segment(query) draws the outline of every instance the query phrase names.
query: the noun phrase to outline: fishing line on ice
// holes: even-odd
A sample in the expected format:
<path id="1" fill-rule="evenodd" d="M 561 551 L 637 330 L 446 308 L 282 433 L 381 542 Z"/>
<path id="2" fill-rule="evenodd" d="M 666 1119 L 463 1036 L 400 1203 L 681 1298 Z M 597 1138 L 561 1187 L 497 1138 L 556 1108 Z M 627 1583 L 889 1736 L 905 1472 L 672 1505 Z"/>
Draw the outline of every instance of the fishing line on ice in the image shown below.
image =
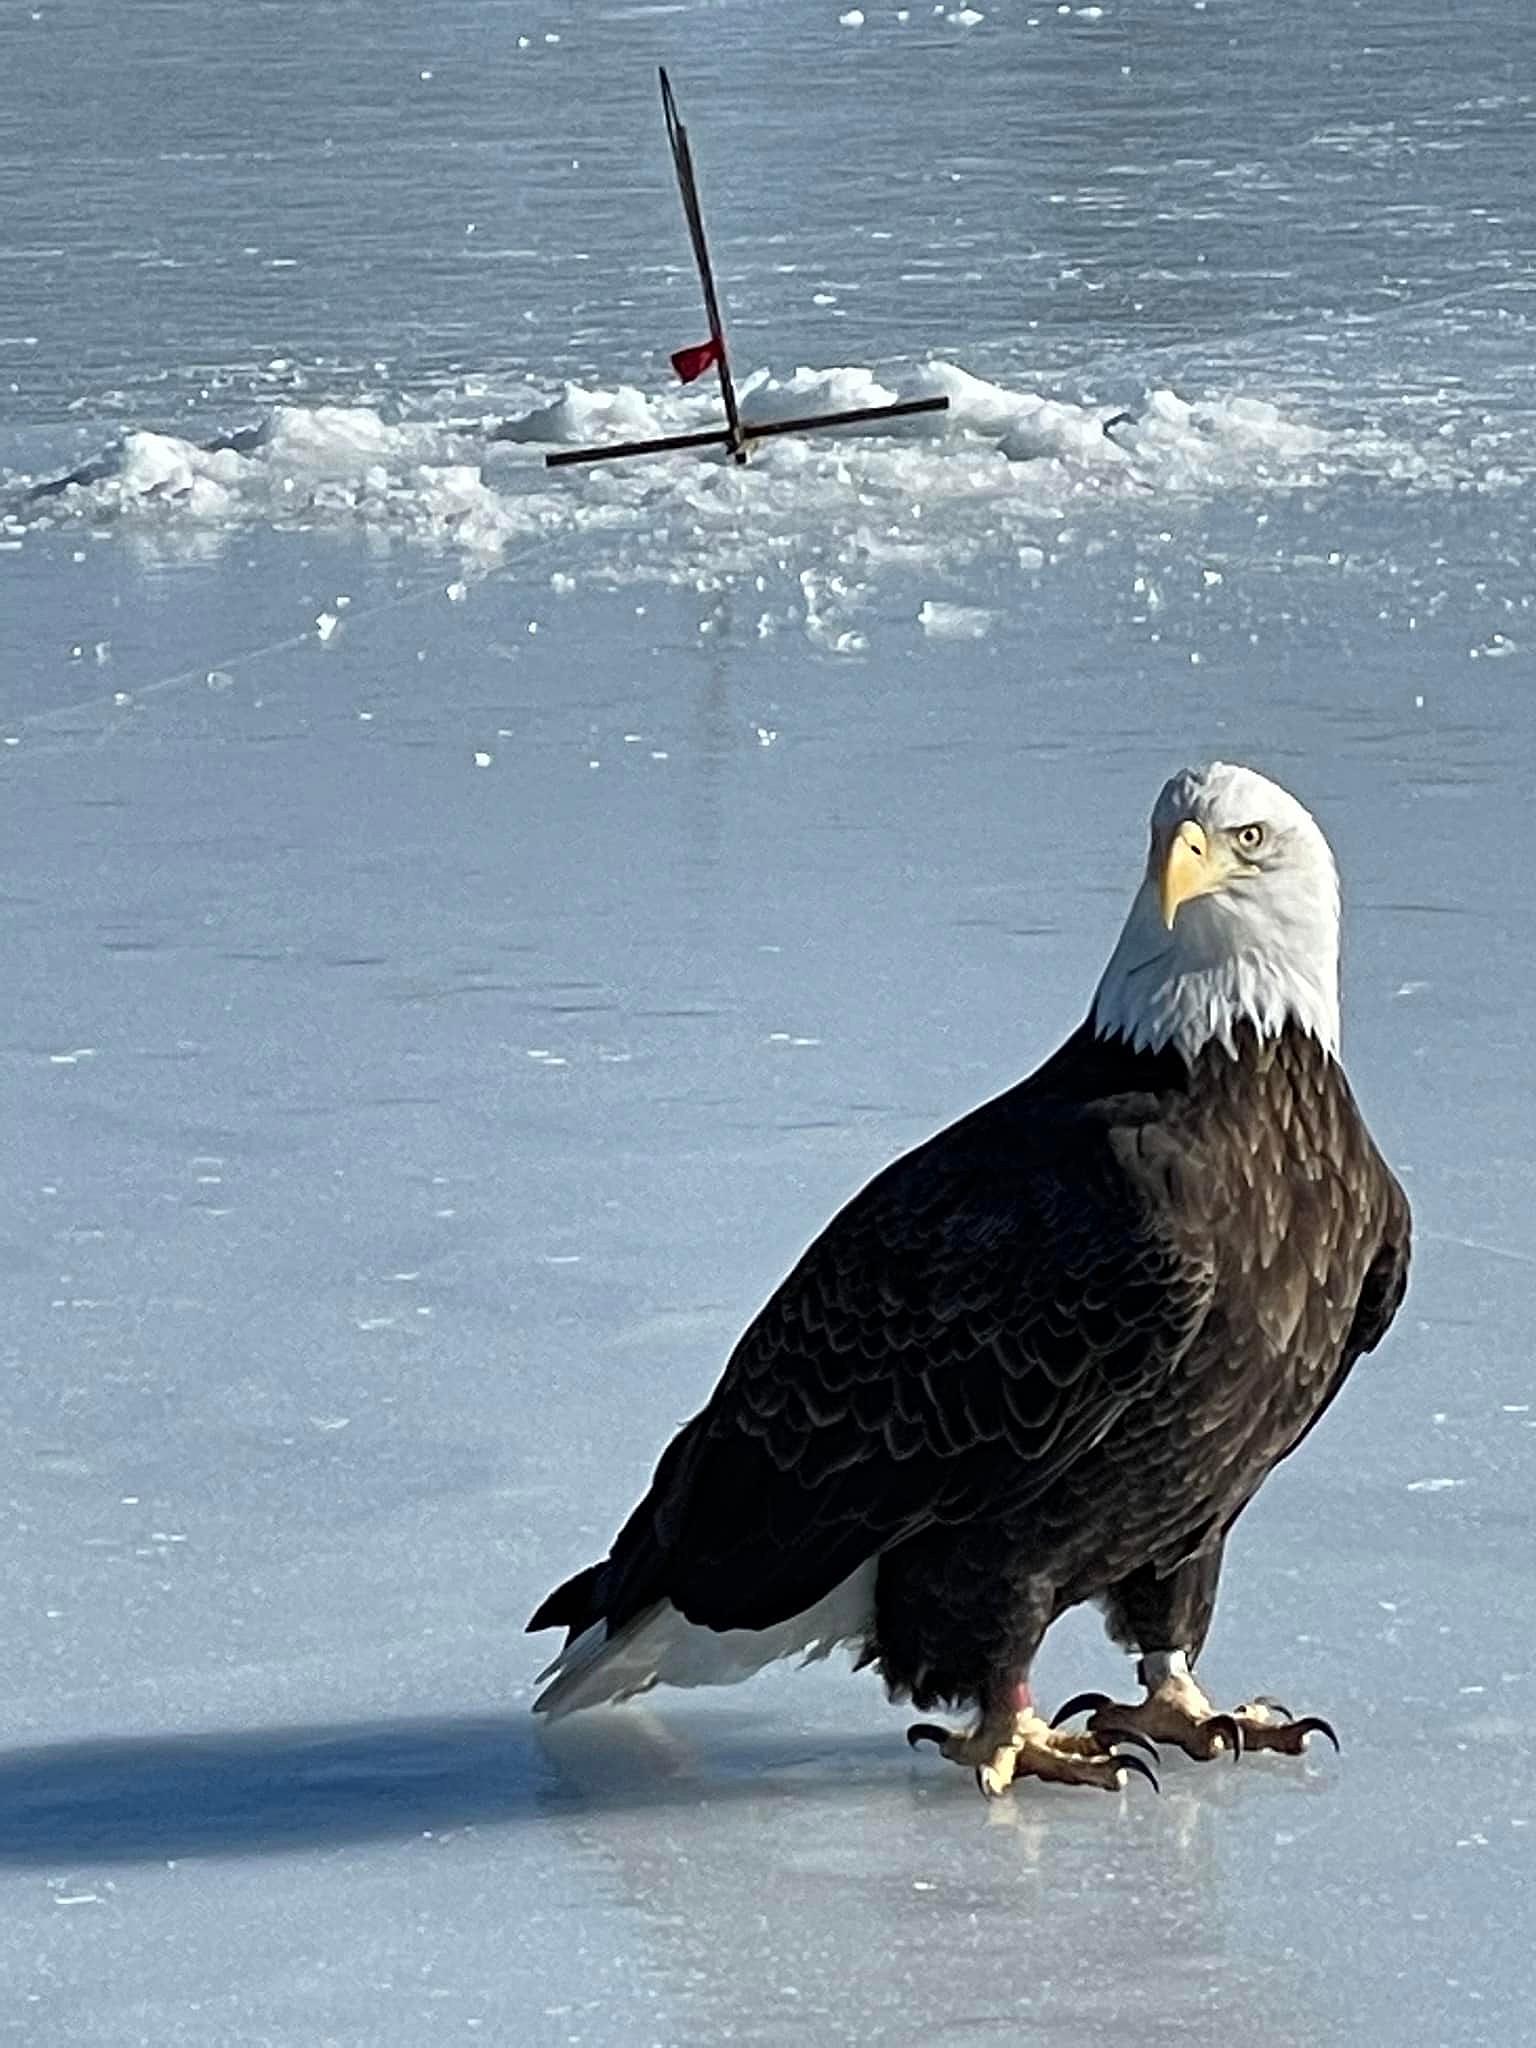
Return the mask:
<path id="1" fill-rule="evenodd" d="M 208 683 L 210 676 L 231 676 L 278 654 L 289 653 L 324 636 L 311 626 L 229 655 L 182 669 L 126 690 L 109 691 L 9 720 L 0 742 L 13 749 L 27 731 L 47 731 L 65 721 L 88 716 L 94 712 L 130 713 L 148 699 L 162 697 L 178 689 Z M 443 584 L 438 577 L 423 579 L 406 589 L 367 607 L 348 610 L 349 622 L 370 622 L 443 594 Z M 105 723 L 94 735 L 98 747 L 123 729 L 125 716 Z M 57 734 L 60 739 L 85 737 L 67 729 Z"/>

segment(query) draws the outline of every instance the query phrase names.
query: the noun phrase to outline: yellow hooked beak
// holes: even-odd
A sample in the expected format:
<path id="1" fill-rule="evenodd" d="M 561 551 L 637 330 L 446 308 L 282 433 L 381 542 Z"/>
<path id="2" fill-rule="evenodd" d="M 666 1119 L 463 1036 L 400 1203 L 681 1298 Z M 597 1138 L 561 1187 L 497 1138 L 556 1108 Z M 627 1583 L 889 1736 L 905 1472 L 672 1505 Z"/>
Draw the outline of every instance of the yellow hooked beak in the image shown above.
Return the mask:
<path id="1" fill-rule="evenodd" d="M 1213 854 L 1205 831 L 1194 819 L 1186 819 L 1179 824 L 1168 842 L 1159 883 L 1161 913 L 1166 927 L 1172 929 L 1179 909 L 1184 903 L 1219 888 L 1228 875 L 1225 864 Z"/>

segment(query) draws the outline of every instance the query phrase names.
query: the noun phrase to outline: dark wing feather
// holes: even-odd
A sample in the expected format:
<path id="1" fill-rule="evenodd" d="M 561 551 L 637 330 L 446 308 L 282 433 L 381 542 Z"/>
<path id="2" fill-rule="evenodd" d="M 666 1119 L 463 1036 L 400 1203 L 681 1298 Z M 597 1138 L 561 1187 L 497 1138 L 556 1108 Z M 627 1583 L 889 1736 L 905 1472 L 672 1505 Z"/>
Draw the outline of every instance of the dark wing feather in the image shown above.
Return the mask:
<path id="1" fill-rule="evenodd" d="M 1375 1349 L 1391 1325 L 1405 1295 L 1411 1254 L 1411 1213 L 1406 1196 L 1394 1176 L 1382 1166 L 1387 1186 L 1386 1217 L 1378 1249 L 1364 1279 L 1344 1349 L 1344 1365 L 1346 1369 L 1360 1356 Z"/>
<path id="2" fill-rule="evenodd" d="M 1311 1433 L 1337 1398 L 1359 1357 L 1376 1349 L 1390 1327 L 1406 1294 L 1411 1256 L 1412 1213 L 1406 1194 L 1381 1157 L 1341 1079 L 1339 1092 L 1351 1115 L 1351 1144 L 1359 1148 L 1340 1192 L 1359 1228 L 1374 1233 L 1375 1240 L 1342 1345 L 1329 1371 L 1328 1381 L 1303 1427 L 1282 1453 L 1289 1457 Z"/>
<path id="3" fill-rule="evenodd" d="M 978 1111 L 880 1174 L 819 1236 L 741 1338 L 709 1403 L 666 1451 L 650 1492 L 622 1531 L 595 1590 L 611 1628 L 666 1596 L 691 1620 L 718 1628 L 769 1626 L 812 1605 L 876 1551 L 934 1522 L 963 1522 L 983 1503 L 1023 1503 L 1042 1491 L 1175 1364 L 1202 1320 L 1214 1282 L 1210 1246 L 1175 1233 L 1164 1178 L 1123 1141 L 1110 1105 L 1055 1109 L 1014 1092 Z"/>

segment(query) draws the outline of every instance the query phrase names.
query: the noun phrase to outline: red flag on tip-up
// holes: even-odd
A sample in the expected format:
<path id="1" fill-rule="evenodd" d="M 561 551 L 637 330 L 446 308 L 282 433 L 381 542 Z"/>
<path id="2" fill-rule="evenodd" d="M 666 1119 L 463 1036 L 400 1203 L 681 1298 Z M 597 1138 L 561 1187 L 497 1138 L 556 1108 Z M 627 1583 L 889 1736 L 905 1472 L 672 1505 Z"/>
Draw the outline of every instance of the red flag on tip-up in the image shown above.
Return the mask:
<path id="1" fill-rule="evenodd" d="M 671 362 L 679 380 L 686 384 L 693 382 L 721 360 L 721 344 L 718 337 L 712 337 L 707 342 L 672 353 Z"/>

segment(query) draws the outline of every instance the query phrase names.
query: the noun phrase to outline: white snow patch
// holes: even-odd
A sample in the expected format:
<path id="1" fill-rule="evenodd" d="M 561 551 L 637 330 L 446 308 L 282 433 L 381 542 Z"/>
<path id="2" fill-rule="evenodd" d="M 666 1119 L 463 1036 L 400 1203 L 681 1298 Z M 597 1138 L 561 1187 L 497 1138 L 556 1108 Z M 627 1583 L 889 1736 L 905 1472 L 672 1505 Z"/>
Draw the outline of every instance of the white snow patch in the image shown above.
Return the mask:
<path id="1" fill-rule="evenodd" d="M 506 441 L 574 445 L 596 444 L 610 437 L 615 440 L 654 437 L 672 430 L 663 420 L 660 408 L 636 387 L 622 384 L 611 390 L 591 390 L 566 382 L 559 397 L 503 424 L 497 437 Z"/>
<path id="2" fill-rule="evenodd" d="M 990 633 L 996 615 L 989 609 L 925 599 L 916 616 L 922 629 L 930 638 L 979 639 Z"/>
<path id="3" fill-rule="evenodd" d="M 1026 572 L 1042 567 L 1041 524 L 1060 535 L 1065 510 L 1163 498 L 1296 489 L 1351 472 L 1419 478 L 1427 464 L 1417 451 L 1380 437 L 1330 433 L 1267 400 L 1246 395 L 1192 399 L 1160 386 L 1123 409 L 1087 404 L 985 378 L 940 358 L 890 374 L 859 364 L 752 371 L 739 384 L 742 416 L 751 425 L 887 405 L 900 398 L 946 397 L 948 411 L 760 441 L 742 470 L 717 447 L 548 473 L 545 451 L 696 431 L 720 421 L 715 390 L 566 384 L 489 420 L 392 423 L 369 406 L 276 406 L 261 427 L 211 448 L 171 435 L 134 430 L 67 488 L 32 498 L 23 516 L 30 527 L 112 519 L 153 531 L 157 547 L 205 555 L 250 525 L 346 525 L 483 560 L 533 546 L 558 555 L 537 572 L 554 589 L 568 588 L 578 552 L 586 588 L 660 582 L 712 593 L 776 585 L 774 601 L 753 611 L 764 633 L 798 615 L 811 644 L 842 655 L 864 651 L 866 620 L 883 577 L 965 573 L 979 560 Z M 925 625 L 939 635 L 973 629 L 939 609 Z M 468 587 L 461 577 L 447 587 L 454 600 Z"/>

